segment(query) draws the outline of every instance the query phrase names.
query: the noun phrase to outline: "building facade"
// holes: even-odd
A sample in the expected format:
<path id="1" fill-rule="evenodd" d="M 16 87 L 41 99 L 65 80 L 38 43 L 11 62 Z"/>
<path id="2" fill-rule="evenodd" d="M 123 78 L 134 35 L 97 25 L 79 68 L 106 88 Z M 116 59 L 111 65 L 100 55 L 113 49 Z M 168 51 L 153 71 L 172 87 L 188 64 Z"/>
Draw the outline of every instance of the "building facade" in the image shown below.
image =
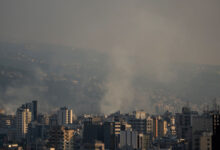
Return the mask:
<path id="1" fill-rule="evenodd" d="M 60 109 L 57 114 L 57 116 L 58 118 L 57 117 L 58 125 L 63 125 L 72 124 L 72 110 L 67 108 L 68 107 L 64 107 L 60 108 Z"/>
<path id="2" fill-rule="evenodd" d="M 69 129 L 63 126 L 55 126 L 57 127 L 53 127 L 50 131 L 49 134 L 49 138 L 48 143 L 49 147 L 55 148 L 57 150 L 73 150 L 74 148 L 74 132 L 76 132 L 72 129 Z"/>
<path id="3" fill-rule="evenodd" d="M 28 125 L 31 121 L 31 118 L 32 114 L 28 108 L 18 108 L 16 114 L 16 127 L 17 139 L 20 139 L 25 138 L 28 131 Z"/>

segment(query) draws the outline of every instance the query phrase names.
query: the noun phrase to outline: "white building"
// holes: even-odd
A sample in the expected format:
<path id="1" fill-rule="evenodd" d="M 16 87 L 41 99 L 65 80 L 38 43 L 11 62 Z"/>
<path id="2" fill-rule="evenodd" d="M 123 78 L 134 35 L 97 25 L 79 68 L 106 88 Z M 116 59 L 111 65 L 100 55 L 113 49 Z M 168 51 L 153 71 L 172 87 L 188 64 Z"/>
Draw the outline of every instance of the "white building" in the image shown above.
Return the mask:
<path id="1" fill-rule="evenodd" d="M 73 118 L 72 114 L 72 110 L 67 108 L 68 107 L 62 107 L 58 112 L 57 118 L 58 116 L 57 121 L 58 119 L 58 125 L 63 125 L 72 124 L 72 116 Z"/>
<path id="2" fill-rule="evenodd" d="M 16 124 L 17 138 L 20 139 L 25 138 L 26 135 L 28 130 L 28 124 L 30 123 L 32 118 L 31 119 L 32 114 L 29 109 L 23 108 L 18 108 L 16 114 Z"/>

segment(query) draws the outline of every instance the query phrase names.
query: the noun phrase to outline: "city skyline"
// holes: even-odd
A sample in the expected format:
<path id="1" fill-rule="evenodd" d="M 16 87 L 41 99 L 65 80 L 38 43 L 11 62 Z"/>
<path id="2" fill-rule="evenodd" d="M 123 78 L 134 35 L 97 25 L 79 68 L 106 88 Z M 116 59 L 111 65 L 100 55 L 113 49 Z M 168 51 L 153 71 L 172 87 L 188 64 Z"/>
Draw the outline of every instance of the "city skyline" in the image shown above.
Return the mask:
<path id="1" fill-rule="evenodd" d="M 219 148 L 217 144 L 219 137 L 219 122 L 220 114 L 219 106 L 214 102 L 214 109 L 206 110 L 202 113 L 193 110 L 188 106 L 183 106 L 180 113 L 174 113 L 167 111 L 162 114 L 149 114 L 142 110 L 139 110 L 127 113 L 120 113 L 120 111 L 106 115 L 98 114 L 100 115 L 87 114 L 75 116 L 72 112 L 72 110 L 65 107 L 60 107 L 60 109 L 50 115 L 44 114 L 38 111 L 38 101 L 34 100 L 34 101 L 23 104 L 18 108 L 15 116 L 8 115 L 1 112 L 0 115 L 0 148 L 14 149 L 23 150 L 21 149 L 62 150 L 83 150 L 101 148 L 99 149 L 124 150 L 129 149 L 150 150 L 166 148 L 174 150 L 178 150 L 211 149 L 216 150 Z"/>

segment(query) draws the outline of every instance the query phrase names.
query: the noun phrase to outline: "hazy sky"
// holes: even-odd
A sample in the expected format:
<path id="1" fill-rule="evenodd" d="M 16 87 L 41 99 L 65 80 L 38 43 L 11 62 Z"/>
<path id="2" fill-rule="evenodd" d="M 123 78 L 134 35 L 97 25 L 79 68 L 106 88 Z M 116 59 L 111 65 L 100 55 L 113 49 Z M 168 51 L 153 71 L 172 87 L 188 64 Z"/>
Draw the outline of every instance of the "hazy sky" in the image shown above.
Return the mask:
<path id="1" fill-rule="evenodd" d="M 109 72 L 105 86 L 107 91 L 100 103 L 100 108 L 101 112 L 108 113 L 119 110 L 126 111 L 133 109 L 134 103 L 141 108 L 151 106 L 147 100 L 147 96 L 136 93 L 132 84 L 134 79 L 140 74 L 152 72 L 157 80 L 163 82 L 173 81 L 176 75 L 169 68 L 173 62 L 183 62 L 220 65 L 220 0 L 0 0 L 0 41 L 28 43 L 45 43 L 72 46 L 72 47 L 97 50 L 107 52 L 111 58 Z"/>
<path id="2" fill-rule="evenodd" d="M 4 41 L 23 42 L 34 42 L 53 43 L 83 48 L 95 49 L 105 51 L 124 51 L 133 57 L 140 57 L 140 59 L 149 59 L 149 61 L 157 59 L 163 62 L 178 61 L 192 62 L 206 64 L 220 64 L 220 0 L 61 0 L 0 0 L 0 40 Z"/>

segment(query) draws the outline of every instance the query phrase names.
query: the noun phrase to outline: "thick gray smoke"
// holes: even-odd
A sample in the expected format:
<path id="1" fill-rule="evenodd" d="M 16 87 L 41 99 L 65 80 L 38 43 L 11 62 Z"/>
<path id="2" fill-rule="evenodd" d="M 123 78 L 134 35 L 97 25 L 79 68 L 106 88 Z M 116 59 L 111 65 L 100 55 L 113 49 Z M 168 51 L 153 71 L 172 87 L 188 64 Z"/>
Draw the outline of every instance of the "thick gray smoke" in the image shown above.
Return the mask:
<path id="1" fill-rule="evenodd" d="M 101 101 L 101 112 L 107 113 L 111 113 L 115 112 L 119 110 L 124 111 L 128 111 L 133 109 L 133 103 L 132 103 L 135 97 L 134 93 L 135 91 L 132 85 L 132 83 L 135 73 L 135 69 L 132 63 L 132 60 L 129 60 L 128 52 L 127 54 L 123 49 L 117 48 L 114 51 L 116 52 L 112 54 L 111 58 L 113 58 L 111 64 L 112 62 L 109 73 L 107 76 L 107 80 L 105 84 L 106 92 L 102 100 Z"/>

